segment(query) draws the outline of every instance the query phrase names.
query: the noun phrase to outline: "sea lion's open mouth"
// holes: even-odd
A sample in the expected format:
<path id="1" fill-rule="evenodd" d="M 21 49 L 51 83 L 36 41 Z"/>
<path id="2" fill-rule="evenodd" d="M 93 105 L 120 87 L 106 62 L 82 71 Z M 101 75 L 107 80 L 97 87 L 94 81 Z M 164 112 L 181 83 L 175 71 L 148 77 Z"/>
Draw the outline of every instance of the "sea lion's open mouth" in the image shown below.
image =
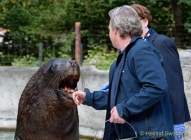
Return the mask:
<path id="1" fill-rule="evenodd" d="M 76 87 L 77 89 L 77 82 L 79 81 L 79 77 L 75 77 L 74 75 L 70 76 L 69 76 L 62 80 L 59 85 L 59 89 L 56 90 L 56 93 L 60 100 L 61 98 L 65 104 L 65 106 L 71 107 L 75 107 L 76 105 L 73 100 L 72 95 L 73 92 L 77 90 Z"/>
<path id="2" fill-rule="evenodd" d="M 79 77 L 69 76 L 68 77 L 61 81 L 60 86 L 59 84 L 59 89 L 61 89 L 67 92 L 74 92 L 75 91 L 77 87 L 77 83 L 79 79 L 77 78 Z"/>
<path id="3" fill-rule="evenodd" d="M 80 75 L 80 70 L 78 64 L 73 60 L 70 60 L 63 64 L 65 65 L 59 65 L 59 75 L 60 73 L 58 80 L 59 78 L 59 82 L 58 89 L 56 90 L 61 90 L 66 95 L 70 94 L 70 95 L 76 90 L 78 81 L 79 81 Z"/>

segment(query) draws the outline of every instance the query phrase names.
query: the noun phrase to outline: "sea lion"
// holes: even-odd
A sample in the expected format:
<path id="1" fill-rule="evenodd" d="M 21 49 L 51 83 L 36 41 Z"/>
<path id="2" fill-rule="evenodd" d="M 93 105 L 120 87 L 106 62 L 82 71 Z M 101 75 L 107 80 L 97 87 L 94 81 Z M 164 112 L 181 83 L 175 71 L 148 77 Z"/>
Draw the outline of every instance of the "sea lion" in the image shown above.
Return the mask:
<path id="1" fill-rule="evenodd" d="M 72 60 L 54 59 L 45 64 L 39 69 L 31 78 L 27 84 L 20 98 L 17 118 L 17 122 L 15 134 L 15 140 L 79 140 L 79 121 L 78 116 L 77 107 L 73 101 L 71 91 L 76 89 L 79 79 L 80 75 L 80 69 L 76 62 Z"/>

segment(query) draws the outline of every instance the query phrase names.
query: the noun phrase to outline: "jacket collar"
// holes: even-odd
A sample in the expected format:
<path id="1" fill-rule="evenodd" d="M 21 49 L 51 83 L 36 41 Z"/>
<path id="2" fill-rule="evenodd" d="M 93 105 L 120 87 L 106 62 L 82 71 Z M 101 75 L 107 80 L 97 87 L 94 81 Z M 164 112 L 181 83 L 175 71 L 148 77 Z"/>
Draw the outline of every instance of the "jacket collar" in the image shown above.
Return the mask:
<path id="1" fill-rule="evenodd" d="M 138 39 L 142 39 L 142 38 L 138 36 L 134 36 L 136 37 L 133 37 L 129 45 L 126 47 L 124 51 L 120 52 L 120 53 L 117 59 L 114 69 L 111 74 L 111 81 L 110 86 L 112 85 L 112 82 L 115 82 L 115 90 L 113 90 L 111 91 L 115 93 L 110 93 L 112 94 L 111 97 L 112 98 L 111 102 L 111 106 L 114 106 L 116 101 L 116 98 L 117 94 L 120 81 L 121 77 L 121 72 L 122 74 L 123 69 L 126 59 L 126 57 L 131 48 L 133 47 L 135 43 Z M 110 87 L 110 90 L 112 88 L 114 87 Z M 117 73 L 117 76 L 114 75 Z M 112 78 L 116 77 L 115 78 L 115 79 Z"/>
<path id="2" fill-rule="evenodd" d="M 141 37 L 139 36 L 133 36 L 129 44 L 128 43 L 128 47 L 127 45 L 126 48 L 121 52 L 119 53 L 125 53 L 123 52 L 127 53 L 128 53 L 128 52 L 136 41 L 139 39 L 141 39 Z"/>
<path id="3" fill-rule="evenodd" d="M 158 33 L 152 28 L 149 28 L 149 30 L 145 36 L 142 38 L 145 40 L 151 40 L 154 35 Z"/>

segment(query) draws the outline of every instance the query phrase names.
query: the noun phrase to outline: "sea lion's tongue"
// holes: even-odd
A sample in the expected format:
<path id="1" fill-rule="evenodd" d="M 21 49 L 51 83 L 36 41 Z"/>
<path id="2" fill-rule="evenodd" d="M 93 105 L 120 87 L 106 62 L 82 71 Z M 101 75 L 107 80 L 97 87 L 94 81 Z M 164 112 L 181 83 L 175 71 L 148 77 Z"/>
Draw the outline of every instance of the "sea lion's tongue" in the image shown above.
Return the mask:
<path id="1" fill-rule="evenodd" d="M 73 93 L 75 90 L 65 86 L 64 89 L 64 91 L 69 93 Z"/>

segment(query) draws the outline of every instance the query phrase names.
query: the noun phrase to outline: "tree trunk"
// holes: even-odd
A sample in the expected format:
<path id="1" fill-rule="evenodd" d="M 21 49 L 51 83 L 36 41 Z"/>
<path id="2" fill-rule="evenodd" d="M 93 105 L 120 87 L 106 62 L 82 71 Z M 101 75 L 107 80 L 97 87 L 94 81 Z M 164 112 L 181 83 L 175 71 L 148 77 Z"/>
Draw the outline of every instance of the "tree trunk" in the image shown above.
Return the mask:
<path id="1" fill-rule="evenodd" d="M 178 0 L 171 0 L 171 4 L 173 12 L 175 24 L 174 35 L 175 36 L 176 46 L 179 48 L 184 48 L 184 35 L 185 37 L 184 30 L 185 32 L 184 28 L 183 17 L 183 13 L 181 3 L 179 6 L 178 4 Z"/>
<path id="2" fill-rule="evenodd" d="M 80 22 L 76 22 L 75 25 L 75 59 L 76 61 L 80 66 L 81 62 L 81 38 L 80 29 L 81 23 Z"/>

